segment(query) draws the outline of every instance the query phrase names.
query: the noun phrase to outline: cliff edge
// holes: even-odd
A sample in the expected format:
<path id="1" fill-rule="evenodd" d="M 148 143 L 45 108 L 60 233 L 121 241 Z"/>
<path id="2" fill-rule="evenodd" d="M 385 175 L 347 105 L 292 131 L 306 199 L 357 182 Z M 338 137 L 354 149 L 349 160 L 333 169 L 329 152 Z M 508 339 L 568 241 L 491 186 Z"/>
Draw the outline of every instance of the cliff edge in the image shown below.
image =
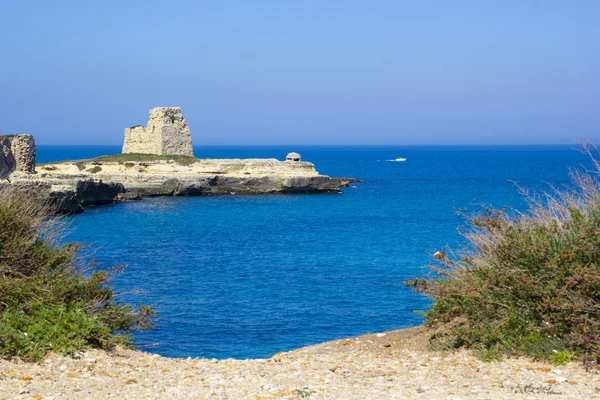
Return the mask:
<path id="1" fill-rule="evenodd" d="M 121 200 L 138 199 L 149 196 L 194 196 L 250 194 L 299 193 L 339 193 L 341 188 L 348 186 L 355 179 L 336 178 L 318 174 L 313 163 L 298 161 L 281 161 L 274 159 L 208 159 L 156 157 L 149 155 L 117 155 L 88 160 L 69 161 L 39 165 L 35 174 L 15 170 L 10 176 L 11 184 L 29 190 L 34 190 L 45 195 L 52 200 L 60 212 L 69 213 L 83 212 L 83 206 L 113 203 Z"/>
<path id="2" fill-rule="evenodd" d="M 198 159 L 194 157 L 189 127 L 179 107 L 160 107 L 150 110 L 147 127 L 137 126 L 125 129 L 123 154 L 86 160 L 67 161 L 36 166 L 35 143 L 31 135 L 0 136 L 0 185 L 13 185 L 46 197 L 62 213 L 83 213 L 83 206 L 105 204 L 128 199 L 140 199 L 147 196 L 188 196 L 279 193 L 336 193 L 356 180 L 330 177 L 319 174 L 312 163 L 302 161 L 298 153 L 289 153 L 284 161 L 273 159 Z"/>

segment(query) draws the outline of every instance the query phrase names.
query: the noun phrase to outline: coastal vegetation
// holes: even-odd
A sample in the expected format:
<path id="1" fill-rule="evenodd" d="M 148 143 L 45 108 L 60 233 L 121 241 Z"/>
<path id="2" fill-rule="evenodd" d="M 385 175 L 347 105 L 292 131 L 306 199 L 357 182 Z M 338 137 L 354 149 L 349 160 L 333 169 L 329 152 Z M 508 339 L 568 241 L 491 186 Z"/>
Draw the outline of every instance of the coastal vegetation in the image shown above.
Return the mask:
<path id="1" fill-rule="evenodd" d="M 571 171 L 572 185 L 561 188 L 551 187 L 548 192 L 533 194 L 523 190 L 530 207 L 527 212 L 488 209 L 470 218 L 464 234 L 467 244 L 465 248 L 454 251 L 435 253 L 432 275 L 425 279 L 418 278 L 405 283 L 434 300 L 431 308 L 423 314 L 427 324 L 435 330 L 430 345 L 435 349 L 471 348 L 485 359 L 498 359 L 508 355 L 526 355 L 560 364 L 579 359 L 588 365 L 600 362 L 600 184 L 596 175 L 600 172 L 600 162 L 594 158 L 599 149 L 590 144 L 584 144 L 584 150 L 591 156 L 593 171 Z"/>
<path id="2" fill-rule="evenodd" d="M 178 155 L 163 155 L 130 153 L 132 154 L 119 154 L 96 157 L 97 158 L 80 160 L 66 161 L 52 162 L 40 165 L 41 169 L 46 169 L 53 164 L 72 163 L 76 164 L 80 170 L 84 170 L 88 164 L 97 165 L 101 165 L 101 163 L 107 163 L 111 162 L 123 164 L 130 162 L 173 161 L 178 164 L 183 165 L 190 165 L 200 160 L 200 159 L 192 156 Z"/>
<path id="3" fill-rule="evenodd" d="M 130 153 L 128 154 L 120 154 L 98 157 L 92 160 L 87 160 L 90 162 L 119 162 L 117 163 L 135 162 L 162 161 L 160 160 L 168 161 L 172 160 L 181 165 L 190 165 L 200 160 L 194 156 L 178 155 L 167 155 L 145 154 Z"/>
<path id="4" fill-rule="evenodd" d="M 19 358 L 29 361 L 40 360 L 48 351 L 69 354 L 88 347 L 111 349 L 118 345 L 132 347 L 131 335 L 124 332 L 134 329 L 147 329 L 151 324 L 155 313 L 151 308 L 142 304 L 135 308 L 116 302 L 117 295 L 109 285 L 111 278 L 122 269 L 99 270 L 94 261 L 86 261 L 81 252 L 81 246 L 72 243 L 62 244 L 64 228 L 63 220 L 51 217 L 54 211 L 34 195 L 5 186 L 0 191 L 0 358 Z"/>

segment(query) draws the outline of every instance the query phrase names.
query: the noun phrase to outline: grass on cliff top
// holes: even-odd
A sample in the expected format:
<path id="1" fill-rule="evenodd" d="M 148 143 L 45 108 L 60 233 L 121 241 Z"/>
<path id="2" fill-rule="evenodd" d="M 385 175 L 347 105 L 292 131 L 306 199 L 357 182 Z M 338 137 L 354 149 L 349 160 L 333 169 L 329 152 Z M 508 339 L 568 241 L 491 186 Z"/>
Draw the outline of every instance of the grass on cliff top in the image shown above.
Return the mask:
<path id="1" fill-rule="evenodd" d="M 497 359 L 507 355 L 512 356 L 526 355 L 560 364 L 579 359 L 587 364 L 600 364 L 600 184 L 598 177 L 600 162 L 593 158 L 599 149 L 587 143 L 583 148 L 591 155 L 594 168 L 592 172 L 571 171 L 572 186 L 560 189 L 552 188 L 550 192 L 531 195 L 524 191 L 530 207 L 525 213 L 489 209 L 470 218 L 465 235 L 467 247 L 448 253 L 436 252 L 432 276 L 406 281 L 407 285 L 431 298 L 434 304 L 424 315 L 426 322 L 435 332 L 431 339 L 431 346 L 438 349 L 467 348 L 473 349 L 484 359 Z"/>
<path id="2" fill-rule="evenodd" d="M 172 160 L 181 165 L 190 165 L 200 160 L 201 159 L 192 156 L 174 155 L 137 154 L 137 153 L 130 154 L 118 154 L 98 157 L 93 159 L 71 160 L 47 163 L 45 164 L 72 163 L 79 165 L 84 165 L 93 163 L 110 162 L 114 162 L 122 164 L 126 162 L 140 162 L 163 161 L 167 161 Z"/>
<path id="3" fill-rule="evenodd" d="M 174 155 L 164 155 L 144 154 L 140 154 L 134 153 L 132 154 L 120 154 L 105 156 L 98 157 L 88 161 L 105 162 L 116 162 L 120 163 L 129 162 L 136 162 L 155 161 L 166 160 L 164 161 L 172 160 L 179 164 L 184 165 L 190 165 L 200 160 L 192 156 Z"/>
<path id="4" fill-rule="evenodd" d="M 62 219 L 51 218 L 52 210 L 36 197 L 8 187 L 0 188 L 0 358 L 20 358 L 27 361 L 38 361 L 48 352 L 71 354 L 88 347 L 111 349 L 118 345 L 132 347 L 131 335 L 124 332 L 134 329 L 147 329 L 152 322 L 154 311 L 142 304 L 135 308 L 115 301 L 117 296 L 109 284 L 111 279 L 120 269 L 100 270 L 93 261 L 87 261 L 80 255 L 80 246 L 73 244 L 62 244 Z"/>

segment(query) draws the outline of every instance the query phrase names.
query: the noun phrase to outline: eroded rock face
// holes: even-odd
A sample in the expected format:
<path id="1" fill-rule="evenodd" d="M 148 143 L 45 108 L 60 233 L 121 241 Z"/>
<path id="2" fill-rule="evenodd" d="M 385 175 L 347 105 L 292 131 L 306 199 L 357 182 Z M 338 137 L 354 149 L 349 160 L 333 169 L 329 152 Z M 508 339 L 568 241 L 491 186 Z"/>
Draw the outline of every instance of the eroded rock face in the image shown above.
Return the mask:
<path id="1" fill-rule="evenodd" d="M 20 134 L 18 135 L 12 135 L 0 136 L 0 178 L 5 177 L 10 173 L 14 171 L 20 171 L 30 173 L 35 172 L 36 156 L 35 142 L 32 135 L 26 134 Z"/>
<path id="2" fill-rule="evenodd" d="M 47 196 L 49 205 L 59 214 L 78 214 L 84 212 L 84 209 L 76 197 L 76 193 L 69 187 L 57 187 L 55 186 L 48 190 Z"/>
<path id="3" fill-rule="evenodd" d="M 15 166 L 15 161 L 11 151 L 10 150 L 10 144 L 7 139 L 2 139 L 0 142 L 0 179 L 7 178 L 10 173 L 14 170 Z"/>
<path id="4" fill-rule="evenodd" d="M 137 126 L 125 129 L 125 139 L 122 153 L 131 153 L 165 155 L 178 155 L 193 156 L 193 150 L 190 132 L 187 122 L 183 116 L 180 107 L 161 107 L 150 110 L 148 122 L 146 127 L 141 126 Z"/>
<path id="5" fill-rule="evenodd" d="M 74 213 L 81 212 L 81 206 L 105 204 L 131 199 L 139 199 L 149 196 L 200 196 L 246 194 L 287 193 L 336 193 L 356 180 L 330 177 L 319 174 L 312 163 L 304 162 L 285 162 L 272 159 L 216 159 L 211 160 L 198 160 L 191 164 L 179 164 L 170 160 L 140 161 L 125 162 L 85 160 L 39 165 L 36 175 L 17 171 L 11 175 L 11 184 L 24 189 L 34 191 L 50 198 L 59 213 Z"/>
<path id="6" fill-rule="evenodd" d="M 108 182 L 106 183 L 101 180 L 86 179 L 88 180 L 84 180 L 76 182 L 75 199 L 82 205 L 94 205 L 109 204 L 115 202 L 118 198 L 120 194 L 125 193 L 125 189 L 122 183 Z"/>

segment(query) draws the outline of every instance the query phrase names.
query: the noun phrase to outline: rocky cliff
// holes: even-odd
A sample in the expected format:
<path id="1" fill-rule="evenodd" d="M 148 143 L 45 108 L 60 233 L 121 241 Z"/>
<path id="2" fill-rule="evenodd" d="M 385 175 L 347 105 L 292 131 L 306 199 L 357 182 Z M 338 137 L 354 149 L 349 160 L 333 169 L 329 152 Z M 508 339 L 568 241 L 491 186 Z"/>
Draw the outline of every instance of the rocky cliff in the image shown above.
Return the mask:
<path id="1" fill-rule="evenodd" d="M 21 134 L 17 135 L 8 135 L 0 136 L 0 179 L 5 178 L 14 171 L 20 171 L 28 173 L 32 173 L 35 171 L 36 157 L 35 142 L 32 135 L 26 134 Z"/>
<path id="2" fill-rule="evenodd" d="M 279 193 L 337 193 L 354 180 L 330 177 L 319 174 L 312 163 L 304 162 L 286 162 L 273 159 L 244 159 L 198 160 L 183 164 L 168 159 L 149 161 L 128 161 L 120 156 L 120 161 L 86 160 L 39 165 L 37 174 L 13 173 L 11 179 L 13 185 L 43 193 L 58 207 L 61 212 L 69 213 L 82 212 L 82 206 L 97 204 L 104 204 L 126 199 L 138 199 L 148 196 L 188 196 Z"/>
<path id="3" fill-rule="evenodd" d="M 148 122 L 146 127 L 140 126 L 136 126 L 125 129 L 125 138 L 122 153 L 127 154 L 135 153 L 140 154 L 171 155 L 176 155 L 193 156 L 193 151 L 190 132 L 188 125 L 179 107 L 161 107 L 150 110 Z"/>

